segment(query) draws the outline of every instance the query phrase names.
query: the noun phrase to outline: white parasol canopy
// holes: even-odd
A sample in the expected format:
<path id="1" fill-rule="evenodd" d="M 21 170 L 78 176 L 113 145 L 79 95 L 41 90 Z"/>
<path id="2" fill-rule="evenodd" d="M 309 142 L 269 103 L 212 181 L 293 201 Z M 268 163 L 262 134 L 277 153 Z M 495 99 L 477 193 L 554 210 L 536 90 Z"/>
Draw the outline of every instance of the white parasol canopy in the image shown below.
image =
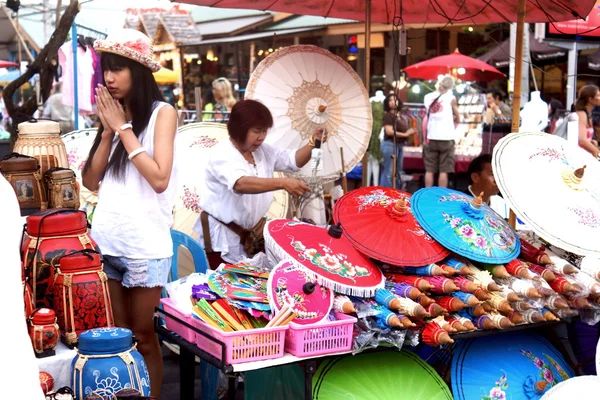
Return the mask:
<path id="1" fill-rule="evenodd" d="M 89 191 L 82 183 L 82 171 L 97 134 L 97 128 L 89 128 L 70 132 L 62 135 L 61 138 L 64 142 L 67 154 L 68 167 L 74 171 L 80 190 L 80 209 L 86 211 L 90 219 L 92 218 L 93 210 L 98 201 L 97 193 Z"/>
<path id="2" fill-rule="evenodd" d="M 513 133 L 500 140 L 494 149 L 493 156 L 493 168 L 496 181 L 503 196 L 518 217 L 522 220 L 538 235 L 553 245 L 579 255 L 600 257 L 600 246 L 597 241 L 600 234 L 600 163 L 586 151 L 570 144 L 562 138 L 544 133 Z"/>
<path id="3" fill-rule="evenodd" d="M 358 75 L 344 60 L 324 49 L 310 45 L 296 45 L 277 50 L 262 61 L 254 71 L 248 83 L 245 98 L 259 100 L 269 108 L 274 117 L 274 126 L 267 136 L 266 141 L 274 146 L 296 150 L 306 145 L 316 128 L 325 128 L 328 139 L 322 146 L 323 153 L 322 168 L 315 175 L 325 181 L 337 179 L 343 171 L 349 171 L 360 162 L 368 146 L 372 127 L 372 114 L 368 94 Z M 314 176 L 309 162 L 300 172 L 300 176 Z M 343 148 L 344 169 L 342 165 L 340 147 Z"/>

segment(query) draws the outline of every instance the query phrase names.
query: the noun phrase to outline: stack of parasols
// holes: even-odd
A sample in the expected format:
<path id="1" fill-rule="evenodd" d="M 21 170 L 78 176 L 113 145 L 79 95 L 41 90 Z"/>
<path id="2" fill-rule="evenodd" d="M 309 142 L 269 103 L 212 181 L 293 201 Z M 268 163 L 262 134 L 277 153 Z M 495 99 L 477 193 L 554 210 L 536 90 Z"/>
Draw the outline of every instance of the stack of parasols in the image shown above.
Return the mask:
<path id="1" fill-rule="evenodd" d="M 577 265 L 567 260 L 569 254 L 564 247 L 574 250 L 574 246 L 548 245 L 558 235 L 561 245 L 579 240 L 571 230 L 554 235 L 543 231 L 516 233 L 511 226 L 483 202 L 481 196 L 475 198 L 453 190 L 435 187 L 419 190 L 413 195 L 397 190 L 379 187 L 366 187 L 348 193 L 335 204 L 333 225 L 329 230 L 291 220 L 274 220 L 269 222 L 265 230 L 267 249 L 271 259 L 285 260 L 307 271 L 307 276 L 334 292 L 333 311 L 361 316 L 360 309 L 369 304 L 378 314 L 379 324 L 394 329 L 406 329 L 419 332 L 422 342 L 435 346 L 452 343 L 454 334 L 475 330 L 506 329 L 517 325 L 539 323 L 576 315 L 581 310 L 600 311 L 600 263 L 591 258 Z M 569 168 L 565 153 L 577 153 L 579 149 L 561 149 L 545 157 L 551 162 L 556 159 L 562 164 L 559 182 L 576 186 L 574 201 L 584 198 L 590 208 L 583 213 L 573 212 L 576 224 L 578 219 L 589 228 L 595 224 L 594 233 L 600 228 L 600 219 L 594 219 L 600 197 L 594 181 L 586 188 L 587 181 L 575 167 Z M 538 227 L 526 212 L 517 213 L 529 226 Z M 539 145 L 519 146 L 531 152 L 540 152 Z M 527 141 L 535 134 L 511 135 L 511 141 L 521 137 Z M 566 208 L 576 208 L 578 203 L 573 201 Z M 501 150 L 507 145 L 506 140 L 497 147 Z M 495 170 L 503 167 L 495 160 Z M 580 249 L 575 249 L 580 254 L 591 254 Z M 594 165 L 590 179 L 597 173 Z M 543 143 L 546 149 L 553 144 Z"/>

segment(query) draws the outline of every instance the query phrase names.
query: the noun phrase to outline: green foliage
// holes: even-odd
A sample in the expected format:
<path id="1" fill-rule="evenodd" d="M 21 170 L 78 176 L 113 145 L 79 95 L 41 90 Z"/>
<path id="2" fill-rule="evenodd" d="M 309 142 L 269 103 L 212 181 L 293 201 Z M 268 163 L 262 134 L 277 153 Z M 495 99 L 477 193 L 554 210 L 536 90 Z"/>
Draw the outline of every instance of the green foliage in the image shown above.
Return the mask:
<path id="1" fill-rule="evenodd" d="M 379 137 L 381 130 L 383 126 L 383 113 L 384 115 L 383 104 L 380 102 L 371 102 L 372 114 L 373 121 L 372 128 L 371 136 L 368 149 L 369 155 L 380 162 L 384 159 L 381 152 L 381 143 Z"/>

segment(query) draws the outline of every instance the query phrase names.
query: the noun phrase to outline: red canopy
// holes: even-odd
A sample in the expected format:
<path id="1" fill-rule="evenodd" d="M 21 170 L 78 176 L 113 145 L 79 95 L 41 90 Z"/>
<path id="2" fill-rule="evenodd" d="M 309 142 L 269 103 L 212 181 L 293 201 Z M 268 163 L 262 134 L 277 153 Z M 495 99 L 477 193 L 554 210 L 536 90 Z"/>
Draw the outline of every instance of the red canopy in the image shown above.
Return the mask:
<path id="1" fill-rule="evenodd" d="M 468 23 L 491 23 L 516 22 L 518 0 L 505 0 L 501 1 L 483 0 L 454 0 L 450 1 L 396 0 L 372 0 L 371 13 L 371 22 L 391 24 L 395 15 L 399 15 L 399 4 L 402 4 L 402 17 L 405 24 L 444 23 L 450 21 Z M 365 0 L 203 0 L 178 0 L 179 3 L 185 3 L 223 8 L 229 8 L 267 10 L 290 13 L 300 15 L 311 15 L 360 20 L 365 20 Z M 596 0 L 527 0 L 526 22 L 566 21 L 571 20 L 576 16 L 582 19 L 586 17 L 594 6 Z"/>
<path id="2" fill-rule="evenodd" d="M 476 81 L 485 82 L 497 79 L 506 78 L 504 74 L 492 66 L 480 60 L 466 56 L 456 50 L 453 54 L 447 55 L 432 58 L 406 67 L 403 71 L 411 78 L 415 79 L 436 80 L 439 75 L 450 74 L 464 81 Z"/>

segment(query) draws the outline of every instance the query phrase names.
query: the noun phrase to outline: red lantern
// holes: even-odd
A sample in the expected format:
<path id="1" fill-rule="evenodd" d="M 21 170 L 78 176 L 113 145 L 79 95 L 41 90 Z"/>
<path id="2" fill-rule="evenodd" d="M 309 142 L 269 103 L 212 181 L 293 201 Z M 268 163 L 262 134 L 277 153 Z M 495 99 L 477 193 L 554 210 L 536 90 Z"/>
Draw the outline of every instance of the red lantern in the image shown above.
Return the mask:
<path id="1" fill-rule="evenodd" d="M 86 215 L 84 211 L 68 209 L 52 209 L 38 212 L 27 217 L 26 236 L 21 249 L 25 270 L 24 275 L 30 279 L 35 307 L 50 307 L 52 303 L 52 296 L 55 268 L 55 264 L 60 257 L 73 252 L 84 249 L 98 249 L 96 244 L 89 235 Z"/>
<path id="2" fill-rule="evenodd" d="M 69 344 L 74 344 L 81 332 L 94 328 L 113 327 L 112 309 L 106 275 L 103 271 L 101 255 L 96 250 L 85 249 L 62 257 L 58 260 L 54 285 L 54 295 L 53 308 L 56 312 L 60 329 Z"/>
<path id="3" fill-rule="evenodd" d="M 45 394 L 46 394 L 52 390 L 55 382 L 54 379 L 49 373 L 41 371 L 40 373 L 39 371 L 39 378 L 41 387 L 44 393 Z"/>

